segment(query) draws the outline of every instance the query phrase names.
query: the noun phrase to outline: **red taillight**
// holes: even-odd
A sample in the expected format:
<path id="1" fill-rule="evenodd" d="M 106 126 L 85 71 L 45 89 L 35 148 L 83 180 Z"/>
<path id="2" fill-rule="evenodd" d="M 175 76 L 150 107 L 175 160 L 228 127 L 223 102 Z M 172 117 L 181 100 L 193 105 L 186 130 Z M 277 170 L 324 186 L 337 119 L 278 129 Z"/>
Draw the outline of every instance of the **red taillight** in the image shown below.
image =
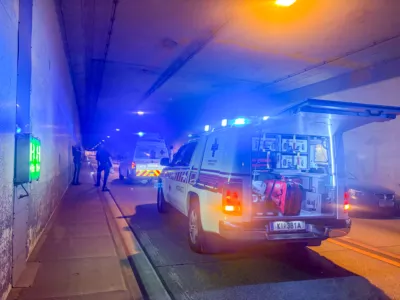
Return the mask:
<path id="1" fill-rule="evenodd" d="M 231 189 L 225 189 L 223 193 L 222 206 L 224 213 L 232 215 L 240 216 L 242 213 L 241 198 L 240 200 L 239 192 Z"/>
<path id="2" fill-rule="evenodd" d="M 344 212 L 348 213 L 347 212 L 349 211 L 350 207 L 350 195 L 349 191 L 346 191 L 344 194 Z"/>
<path id="3" fill-rule="evenodd" d="M 136 163 L 134 162 L 132 162 L 131 167 L 133 170 L 136 166 Z"/>

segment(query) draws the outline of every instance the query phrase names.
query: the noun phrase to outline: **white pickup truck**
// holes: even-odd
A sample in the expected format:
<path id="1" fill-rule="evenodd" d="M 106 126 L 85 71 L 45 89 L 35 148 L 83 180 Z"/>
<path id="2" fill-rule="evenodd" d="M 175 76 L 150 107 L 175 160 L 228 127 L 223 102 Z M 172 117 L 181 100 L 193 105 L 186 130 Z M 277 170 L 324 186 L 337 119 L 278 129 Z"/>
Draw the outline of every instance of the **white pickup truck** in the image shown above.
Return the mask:
<path id="1" fill-rule="evenodd" d="M 400 113 L 400 107 L 392 107 L 319 100 L 308 100 L 287 108 L 275 116 L 265 118 L 224 122 L 223 127 L 212 130 L 182 146 L 178 151 L 171 163 L 167 158 L 161 159 L 161 165 L 165 166 L 159 179 L 157 198 L 157 206 L 160 213 L 166 212 L 169 203 L 188 218 L 188 241 L 192 250 L 200 253 L 214 252 L 218 249 L 211 238 L 216 235 L 221 238 L 236 241 L 263 241 L 271 243 L 291 243 L 302 246 L 319 246 L 324 239 L 346 235 L 352 226 L 348 213 L 352 203 L 345 182 L 346 174 L 344 159 L 343 132 L 373 122 L 391 121 Z"/>

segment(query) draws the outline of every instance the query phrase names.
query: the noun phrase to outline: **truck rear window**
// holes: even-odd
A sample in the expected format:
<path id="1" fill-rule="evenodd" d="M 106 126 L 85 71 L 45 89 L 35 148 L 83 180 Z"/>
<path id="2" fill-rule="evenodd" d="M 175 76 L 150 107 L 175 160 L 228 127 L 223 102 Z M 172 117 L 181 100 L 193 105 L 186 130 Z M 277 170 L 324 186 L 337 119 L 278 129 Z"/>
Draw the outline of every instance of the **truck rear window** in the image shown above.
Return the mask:
<path id="1" fill-rule="evenodd" d="M 138 146 L 135 151 L 135 156 L 134 154 L 135 159 L 160 159 L 166 157 L 168 157 L 168 152 L 166 148 L 150 146 Z"/>

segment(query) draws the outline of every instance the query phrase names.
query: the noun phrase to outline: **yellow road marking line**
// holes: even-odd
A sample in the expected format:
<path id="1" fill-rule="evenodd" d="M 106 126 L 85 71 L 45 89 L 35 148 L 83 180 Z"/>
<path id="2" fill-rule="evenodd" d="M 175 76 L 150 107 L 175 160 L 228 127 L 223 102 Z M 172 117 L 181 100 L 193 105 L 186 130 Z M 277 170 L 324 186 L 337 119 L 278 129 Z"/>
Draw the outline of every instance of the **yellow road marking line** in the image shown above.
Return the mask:
<path id="1" fill-rule="evenodd" d="M 399 255 L 376 248 L 365 244 L 354 240 L 350 238 L 336 238 L 339 240 L 346 241 L 349 243 L 351 243 L 357 245 L 375 252 L 377 252 L 393 258 L 398 259 L 400 260 L 400 255 Z"/>
<path id="2" fill-rule="evenodd" d="M 335 244 L 340 246 L 367 256 L 387 263 L 393 265 L 397 267 L 400 267 L 400 263 L 397 262 L 378 255 L 357 248 L 338 241 L 337 240 L 329 239 L 328 242 Z"/>

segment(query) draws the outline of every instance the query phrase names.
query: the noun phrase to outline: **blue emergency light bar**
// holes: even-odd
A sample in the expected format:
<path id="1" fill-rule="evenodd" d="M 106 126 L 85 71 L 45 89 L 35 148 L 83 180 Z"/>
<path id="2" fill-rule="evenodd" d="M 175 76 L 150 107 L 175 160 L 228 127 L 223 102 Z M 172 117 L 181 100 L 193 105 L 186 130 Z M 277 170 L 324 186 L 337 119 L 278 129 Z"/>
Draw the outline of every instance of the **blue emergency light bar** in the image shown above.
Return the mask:
<path id="1" fill-rule="evenodd" d="M 235 118 L 233 125 L 245 125 L 246 123 L 246 119 L 244 118 L 237 118 L 236 120 Z"/>

